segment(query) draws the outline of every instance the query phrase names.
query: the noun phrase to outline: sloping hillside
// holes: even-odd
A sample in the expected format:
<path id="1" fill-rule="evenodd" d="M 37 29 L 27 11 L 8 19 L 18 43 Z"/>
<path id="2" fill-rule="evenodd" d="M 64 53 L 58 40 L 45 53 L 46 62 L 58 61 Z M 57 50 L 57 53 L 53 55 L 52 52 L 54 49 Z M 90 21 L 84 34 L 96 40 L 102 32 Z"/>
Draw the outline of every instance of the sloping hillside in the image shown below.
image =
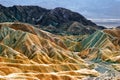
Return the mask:
<path id="1" fill-rule="evenodd" d="M 120 63 L 120 46 L 118 42 L 117 43 L 118 37 L 116 36 L 109 34 L 106 30 L 102 31 L 98 31 L 94 33 L 91 35 L 71 36 L 65 36 L 55 35 L 50 33 L 33 27 L 32 25 L 23 23 L 0 23 L 0 75 L 0 79 L 2 80 L 6 80 L 11 79 L 16 80 L 20 79 L 21 80 L 25 79 L 28 80 L 57 80 L 55 79 L 62 80 L 71 80 L 92 79 L 120 79 L 119 73 L 120 69 L 119 67 Z M 114 29 L 109 31 L 113 31 L 113 33 L 112 34 L 114 33 Z"/>
<path id="2" fill-rule="evenodd" d="M 94 23 L 92 21 L 88 20 L 83 16 L 80 14 L 64 8 L 59 7 L 54 9 L 47 9 L 36 6 L 17 6 L 7 7 L 0 5 L 0 22 L 24 22 L 29 23 L 35 25 L 37 26 L 35 27 L 37 27 L 50 32 L 56 34 L 76 34 L 74 35 L 82 34 L 90 34 L 99 29 L 102 30 L 100 29 L 105 29 L 105 27 L 99 26 L 98 26 Z M 77 30 L 77 32 L 74 31 Z M 81 31 L 82 29 L 82 33 Z"/>
<path id="3" fill-rule="evenodd" d="M 37 79 L 46 80 L 51 79 L 55 80 L 57 79 L 61 80 L 71 79 L 75 79 L 79 78 L 79 79 L 83 78 L 87 76 L 98 76 L 99 74 L 100 73 L 94 70 L 90 69 L 87 63 L 77 55 L 67 49 L 64 44 L 64 42 L 62 46 L 62 41 L 56 36 L 47 32 L 34 28 L 33 27 L 26 24 L 18 23 L 20 24 L 7 23 L 3 23 L 2 25 L 1 23 L 0 36 L 0 76 L 1 74 L 0 79 L 28 79 L 26 80 L 33 79 Z M 21 27 L 25 26 L 24 27 L 24 28 Z"/>

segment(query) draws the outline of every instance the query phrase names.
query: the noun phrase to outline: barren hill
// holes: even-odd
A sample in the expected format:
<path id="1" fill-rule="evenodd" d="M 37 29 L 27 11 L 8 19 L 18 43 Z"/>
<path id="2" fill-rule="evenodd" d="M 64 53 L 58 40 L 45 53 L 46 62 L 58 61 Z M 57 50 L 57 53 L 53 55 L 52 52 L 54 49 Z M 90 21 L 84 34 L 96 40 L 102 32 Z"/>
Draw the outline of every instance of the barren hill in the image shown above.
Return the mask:
<path id="1" fill-rule="evenodd" d="M 116 31 L 112 30 L 97 31 L 91 35 L 75 36 L 65 36 L 55 35 L 45 31 L 36 28 L 29 24 L 21 23 L 0 23 L 0 79 L 5 80 L 11 79 L 16 80 L 20 79 L 21 80 L 23 79 L 28 80 L 71 80 L 92 79 L 114 79 L 120 79 L 120 75 L 119 77 L 120 71 L 120 51 L 119 36 L 112 34 L 119 34 L 119 30 L 117 28 Z M 115 32 L 118 31 L 118 33 Z"/>

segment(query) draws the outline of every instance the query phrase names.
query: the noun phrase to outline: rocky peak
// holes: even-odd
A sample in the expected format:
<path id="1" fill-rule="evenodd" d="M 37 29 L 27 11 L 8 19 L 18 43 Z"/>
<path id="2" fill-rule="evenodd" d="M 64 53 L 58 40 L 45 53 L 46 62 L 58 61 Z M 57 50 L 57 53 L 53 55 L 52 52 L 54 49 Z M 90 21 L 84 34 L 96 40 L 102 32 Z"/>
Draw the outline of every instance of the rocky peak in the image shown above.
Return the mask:
<path id="1" fill-rule="evenodd" d="M 4 6 L 0 4 L 0 11 L 6 8 L 5 6 L 4 8 Z"/>
<path id="2" fill-rule="evenodd" d="M 84 28 L 88 28 L 86 27 L 90 26 L 94 27 L 95 30 L 94 31 L 98 29 L 104 29 L 102 28 L 101 28 L 91 21 L 86 19 L 85 17 L 78 13 L 64 8 L 58 7 L 54 9 L 48 9 L 42 8 L 38 6 L 25 6 L 17 5 L 10 7 L 5 7 L 1 5 L 1 7 L 3 7 L 6 9 L 0 9 L 2 13 L 2 15 L 0 17 L 0 22 L 13 22 L 15 21 L 29 23 L 34 25 L 38 25 L 39 27 L 39 28 L 49 31 L 49 30 L 46 26 L 52 25 L 54 27 L 52 31 L 50 29 L 50 31 L 54 33 L 55 32 L 61 33 L 62 32 L 67 32 L 67 30 L 70 26 L 72 23 L 77 22 L 83 25 L 83 26 L 87 26 Z M 80 27 L 78 31 L 79 34 L 81 30 L 81 29 Z"/>

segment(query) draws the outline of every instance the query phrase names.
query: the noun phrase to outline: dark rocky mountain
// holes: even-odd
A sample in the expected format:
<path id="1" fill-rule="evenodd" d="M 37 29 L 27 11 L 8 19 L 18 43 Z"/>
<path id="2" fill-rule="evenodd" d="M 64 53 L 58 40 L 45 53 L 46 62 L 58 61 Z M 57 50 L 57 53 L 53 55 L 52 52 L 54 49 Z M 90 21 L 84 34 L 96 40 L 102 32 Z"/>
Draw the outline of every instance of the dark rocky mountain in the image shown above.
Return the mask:
<path id="1" fill-rule="evenodd" d="M 76 34 L 90 34 L 99 29 L 104 29 L 104 27 L 100 26 L 98 26 L 94 23 L 92 21 L 88 20 L 83 16 L 80 14 L 67 9 L 58 7 L 59 8 L 51 9 L 47 9 L 36 6 L 15 6 L 17 5 L 10 7 L 5 7 L 1 5 L 0 6 L 0 22 L 12 22 L 16 21 L 28 23 L 35 25 L 37 26 L 35 27 L 43 28 L 41 29 L 46 30 L 53 33 L 57 33 L 62 34 L 60 33 Z M 83 31 L 84 29 L 84 33 Z"/>
<path id="2" fill-rule="evenodd" d="M 119 28 L 120 28 L 120 26 L 116 27 Z"/>

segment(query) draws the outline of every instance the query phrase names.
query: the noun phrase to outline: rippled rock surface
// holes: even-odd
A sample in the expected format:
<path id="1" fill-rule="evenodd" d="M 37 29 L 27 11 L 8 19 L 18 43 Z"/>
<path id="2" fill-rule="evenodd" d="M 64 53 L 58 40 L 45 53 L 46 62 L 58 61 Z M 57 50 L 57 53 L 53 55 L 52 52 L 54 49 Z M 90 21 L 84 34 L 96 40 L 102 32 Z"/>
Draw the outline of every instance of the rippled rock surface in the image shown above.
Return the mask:
<path id="1" fill-rule="evenodd" d="M 75 36 L 69 35 L 71 36 L 65 36 L 55 35 L 45 31 L 35 28 L 29 24 L 21 23 L 0 23 L 0 79 L 3 80 L 55 80 L 84 80 L 99 79 L 97 80 L 108 79 L 115 80 L 120 79 L 120 75 L 119 77 L 120 71 L 120 42 L 119 44 L 120 37 L 116 34 L 120 34 L 118 30 L 117 28 L 116 31 L 112 30 L 97 31 L 91 35 L 83 35 Z M 114 32 L 118 31 L 117 33 Z"/>

